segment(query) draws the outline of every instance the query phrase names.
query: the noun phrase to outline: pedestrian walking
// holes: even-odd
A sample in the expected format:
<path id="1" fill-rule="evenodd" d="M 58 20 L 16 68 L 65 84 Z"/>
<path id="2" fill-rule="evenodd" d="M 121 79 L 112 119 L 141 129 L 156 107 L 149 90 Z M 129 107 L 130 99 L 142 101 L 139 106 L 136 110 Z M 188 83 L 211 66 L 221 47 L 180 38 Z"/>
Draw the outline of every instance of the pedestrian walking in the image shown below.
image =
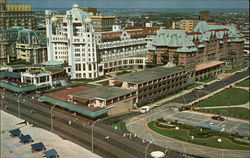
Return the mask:
<path id="1" fill-rule="evenodd" d="M 143 138 L 142 143 L 145 144 L 145 140 Z"/>

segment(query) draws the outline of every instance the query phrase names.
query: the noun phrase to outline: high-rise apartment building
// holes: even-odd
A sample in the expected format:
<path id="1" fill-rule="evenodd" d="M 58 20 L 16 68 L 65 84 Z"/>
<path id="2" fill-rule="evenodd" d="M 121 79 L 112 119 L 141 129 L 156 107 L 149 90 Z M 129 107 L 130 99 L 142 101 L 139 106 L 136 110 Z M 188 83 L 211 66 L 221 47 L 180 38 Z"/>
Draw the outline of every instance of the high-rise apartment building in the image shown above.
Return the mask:
<path id="1" fill-rule="evenodd" d="M 1 0 L 0 3 L 0 26 L 1 26 L 8 29 L 9 28 L 13 26 L 20 26 L 27 29 L 35 29 L 36 27 L 36 25 L 35 12 L 31 10 L 31 6 L 28 4 L 8 4 L 6 0 Z"/>
<path id="2" fill-rule="evenodd" d="M 209 21 L 210 16 L 210 12 L 208 11 L 200 11 L 199 14 L 199 20 Z"/>
<path id="3" fill-rule="evenodd" d="M 198 20 L 181 20 L 180 23 L 180 27 L 179 28 L 186 31 L 186 32 L 190 32 L 194 31 L 194 29 L 198 23 L 200 21 Z"/>
<path id="4" fill-rule="evenodd" d="M 186 32 L 193 32 L 194 30 L 194 29 L 200 20 L 189 20 L 185 19 L 180 21 L 174 22 L 172 22 L 172 29 L 180 29 L 185 31 Z"/>
<path id="5" fill-rule="evenodd" d="M 112 31 L 112 27 L 115 23 L 115 16 L 102 15 L 100 12 L 98 12 L 96 8 L 81 8 L 81 10 L 87 13 L 88 13 L 89 17 L 91 18 L 93 27 L 95 31 L 95 32 L 99 32 Z"/>

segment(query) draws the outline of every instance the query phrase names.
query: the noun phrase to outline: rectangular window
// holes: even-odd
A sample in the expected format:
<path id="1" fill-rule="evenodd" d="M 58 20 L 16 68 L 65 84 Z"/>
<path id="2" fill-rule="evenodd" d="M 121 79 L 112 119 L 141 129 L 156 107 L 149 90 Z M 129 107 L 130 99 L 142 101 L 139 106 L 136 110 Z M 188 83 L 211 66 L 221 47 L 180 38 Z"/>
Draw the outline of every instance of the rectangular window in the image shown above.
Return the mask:
<path id="1" fill-rule="evenodd" d="M 81 64 L 75 64 L 76 68 L 76 71 L 81 71 Z"/>

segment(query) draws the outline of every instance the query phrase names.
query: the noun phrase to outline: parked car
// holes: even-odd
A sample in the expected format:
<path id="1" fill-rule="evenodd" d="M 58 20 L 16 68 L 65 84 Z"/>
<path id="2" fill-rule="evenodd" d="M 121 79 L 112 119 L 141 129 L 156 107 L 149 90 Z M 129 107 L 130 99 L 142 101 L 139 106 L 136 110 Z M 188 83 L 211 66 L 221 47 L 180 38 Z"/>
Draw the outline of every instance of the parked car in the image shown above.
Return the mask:
<path id="1" fill-rule="evenodd" d="M 192 109 L 188 106 L 183 106 L 179 108 L 179 111 L 184 111 Z"/>
<path id="2" fill-rule="evenodd" d="M 143 113 L 149 112 L 150 108 L 149 106 L 145 106 L 140 108 L 140 112 Z"/>
<path id="3" fill-rule="evenodd" d="M 197 92 L 201 89 L 195 88 L 191 91 L 193 92 Z"/>
<path id="4" fill-rule="evenodd" d="M 224 121 L 226 119 L 221 116 L 212 116 L 211 118 L 215 120 L 222 121 Z"/>
<path id="5" fill-rule="evenodd" d="M 204 84 L 204 87 L 207 87 L 208 85 L 209 84 Z"/>

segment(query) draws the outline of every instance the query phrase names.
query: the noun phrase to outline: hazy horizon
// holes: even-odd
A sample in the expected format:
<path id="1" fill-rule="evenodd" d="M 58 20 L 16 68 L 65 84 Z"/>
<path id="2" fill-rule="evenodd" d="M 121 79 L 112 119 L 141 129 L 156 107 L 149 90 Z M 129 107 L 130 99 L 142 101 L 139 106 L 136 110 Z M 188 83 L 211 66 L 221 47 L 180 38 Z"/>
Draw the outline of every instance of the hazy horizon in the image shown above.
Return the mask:
<path id="1" fill-rule="evenodd" d="M 75 3 L 79 4 L 81 7 L 85 7 L 108 8 L 167 8 L 171 9 L 175 8 L 184 9 L 197 9 L 201 8 L 214 9 L 223 9 L 221 8 L 228 9 L 248 9 L 249 7 L 249 1 L 247 0 L 8 0 L 10 4 L 11 3 L 24 3 L 31 4 L 33 9 L 34 8 L 71 8 L 71 6 Z"/>

